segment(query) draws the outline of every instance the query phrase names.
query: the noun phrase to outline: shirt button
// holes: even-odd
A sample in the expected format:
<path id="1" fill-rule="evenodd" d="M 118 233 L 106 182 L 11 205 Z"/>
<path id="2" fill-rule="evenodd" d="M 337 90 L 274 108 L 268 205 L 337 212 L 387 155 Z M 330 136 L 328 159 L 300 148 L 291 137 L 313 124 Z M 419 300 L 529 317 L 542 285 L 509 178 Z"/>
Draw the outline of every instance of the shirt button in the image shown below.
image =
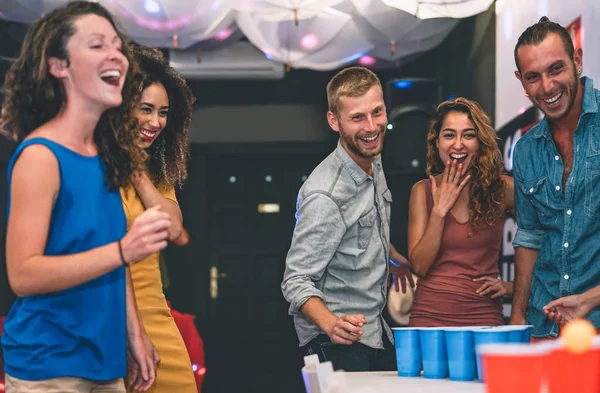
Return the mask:
<path id="1" fill-rule="evenodd" d="M 569 244 L 568 242 L 565 242 L 564 245 L 565 248 L 568 248 Z"/>
<path id="2" fill-rule="evenodd" d="M 555 186 L 555 188 L 558 192 L 560 190 L 560 186 L 556 185 L 558 186 Z"/>
<path id="3" fill-rule="evenodd" d="M 572 210 L 570 209 L 566 211 L 567 216 L 568 215 L 571 215 L 572 214 Z"/>
<path id="4" fill-rule="evenodd" d="M 531 194 L 534 190 L 534 188 L 530 188 L 529 191 Z"/>
<path id="5" fill-rule="evenodd" d="M 569 279 L 569 275 L 567 274 L 565 274 L 564 277 L 565 280 L 568 280 Z"/>
<path id="6" fill-rule="evenodd" d="M 559 160 L 559 156 L 558 155 L 553 158 L 558 161 Z"/>

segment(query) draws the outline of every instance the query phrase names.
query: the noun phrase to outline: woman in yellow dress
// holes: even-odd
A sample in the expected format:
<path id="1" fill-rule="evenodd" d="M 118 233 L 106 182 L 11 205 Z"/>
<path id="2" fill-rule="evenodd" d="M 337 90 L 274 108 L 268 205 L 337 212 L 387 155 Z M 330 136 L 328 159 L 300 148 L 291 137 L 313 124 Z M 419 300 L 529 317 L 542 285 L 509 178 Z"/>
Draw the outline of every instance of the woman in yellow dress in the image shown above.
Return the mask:
<path id="1" fill-rule="evenodd" d="M 175 189 L 187 178 L 188 134 L 194 98 L 184 79 L 171 67 L 160 51 L 143 47 L 133 47 L 132 51 L 140 71 L 136 76 L 141 98 L 135 112 L 141 142 L 148 155 L 147 170 L 134 174 L 130 187 L 120 189 L 128 226 L 148 208 L 157 205 L 171 216 L 171 226 L 169 230 L 169 240 L 176 244 L 185 244 L 186 236 L 182 224 L 182 216 L 175 194 Z M 154 393 L 196 393 L 197 389 L 190 359 L 181 335 L 171 315 L 163 291 L 159 266 L 159 253 L 155 253 L 130 267 L 138 314 L 147 335 L 146 342 L 158 364 L 155 383 L 146 391 Z M 143 385 L 139 369 L 131 361 L 127 380 L 130 391 L 137 391 Z"/>

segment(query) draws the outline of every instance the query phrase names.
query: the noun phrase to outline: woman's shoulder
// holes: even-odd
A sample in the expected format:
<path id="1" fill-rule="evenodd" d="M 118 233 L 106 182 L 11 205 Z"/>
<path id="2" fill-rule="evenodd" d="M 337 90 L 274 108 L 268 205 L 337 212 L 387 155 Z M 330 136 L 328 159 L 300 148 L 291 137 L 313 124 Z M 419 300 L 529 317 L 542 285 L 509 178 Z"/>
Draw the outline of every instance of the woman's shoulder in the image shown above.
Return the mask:
<path id="1" fill-rule="evenodd" d="M 420 180 L 413 185 L 412 190 L 413 193 L 423 193 L 427 187 L 429 185 L 430 181 L 429 179 L 424 179 Z"/>

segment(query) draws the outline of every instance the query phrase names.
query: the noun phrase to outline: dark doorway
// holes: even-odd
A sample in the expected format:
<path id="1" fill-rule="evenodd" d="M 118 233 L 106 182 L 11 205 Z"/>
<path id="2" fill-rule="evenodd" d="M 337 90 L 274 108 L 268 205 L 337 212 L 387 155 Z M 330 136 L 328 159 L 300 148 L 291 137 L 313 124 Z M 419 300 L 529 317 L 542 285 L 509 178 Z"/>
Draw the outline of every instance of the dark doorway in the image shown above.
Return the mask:
<path id="1" fill-rule="evenodd" d="M 190 177 L 185 188 L 178 194 L 184 217 L 184 222 L 190 233 L 191 243 L 187 247 L 170 250 L 169 260 L 174 259 L 169 265 L 170 284 L 169 296 L 175 306 L 197 316 L 197 324 L 205 344 L 207 373 L 203 391 L 207 393 L 236 392 L 305 392 L 301 376 L 302 358 L 292 320 L 288 313 L 288 305 L 279 289 L 285 267 L 285 259 L 295 224 L 295 206 L 298 191 L 308 175 L 335 147 L 335 140 L 311 143 L 284 143 L 233 145 L 194 145 L 190 165 Z"/>

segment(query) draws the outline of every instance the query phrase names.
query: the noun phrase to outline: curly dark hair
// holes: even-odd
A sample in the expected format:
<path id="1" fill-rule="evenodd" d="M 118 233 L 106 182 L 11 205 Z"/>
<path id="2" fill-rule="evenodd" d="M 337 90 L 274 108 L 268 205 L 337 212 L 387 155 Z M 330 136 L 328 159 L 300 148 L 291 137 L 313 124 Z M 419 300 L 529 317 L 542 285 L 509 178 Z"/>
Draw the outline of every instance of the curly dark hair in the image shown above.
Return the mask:
<path id="1" fill-rule="evenodd" d="M 56 116 L 67 101 L 66 92 L 61 82 L 49 73 L 48 59 L 52 57 L 64 60 L 69 64 L 68 41 L 77 32 L 74 23 L 77 19 L 86 15 L 95 14 L 109 21 L 123 42 L 126 38 L 118 30 L 109 12 L 99 4 L 85 1 L 74 1 L 45 15 L 30 27 L 24 41 L 19 55 L 10 68 L 5 77 L 4 96 L 0 121 L 0 133 L 18 142 L 27 137 L 30 133 Z M 124 100 L 120 106 L 106 110 L 101 116 L 94 133 L 94 140 L 97 146 L 99 155 L 106 168 L 105 179 L 108 187 L 114 189 L 127 184 L 134 171 L 142 166 L 146 159 L 146 152 L 139 147 L 135 133 L 135 120 L 132 116 L 136 101 Z M 125 44 L 122 53 L 131 62 L 122 94 L 128 97 L 137 97 L 139 93 L 131 81 L 136 67 L 129 50 Z"/>
<path id="2" fill-rule="evenodd" d="M 477 131 L 477 137 L 480 143 L 478 152 L 470 170 L 471 175 L 470 186 L 469 211 L 469 223 L 474 230 L 486 227 L 493 226 L 504 213 L 504 205 L 505 183 L 502 177 L 504 170 L 502 155 L 498 146 L 498 138 L 487 115 L 477 102 L 460 97 L 453 100 L 445 101 L 438 106 L 436 112 L 436 118 L 431 121 L 427 139 L 427 174 L 433 176 L 444 172 L 445 165 L 441 160 L 437 143 L 445 117 L 452 112 L 465 113 L 474 124 Z"/>
<path id="3" fill-rule="evenodd" d="M 189 156 L 189 129 L 191 121 L 193 104 L 195 99 L 185 80 L 175 69 L 171 67 L 161 51 L 141 46 L 131 45 L 130 49 L 139 67 L 139 72 L 134 76 L 139 95 L 152 84 L 159 83 L 165 88 L 169 99 L 169 110 L 166 127 L 147 150 L 149 156 L 148 163 L 148 169 L 153 182 L 158 188 L 163 189 L 176 186 L 180 187 L 187 177 L 187 160 Z M 134 100 L 137 104 L 139 99 Z"/>

